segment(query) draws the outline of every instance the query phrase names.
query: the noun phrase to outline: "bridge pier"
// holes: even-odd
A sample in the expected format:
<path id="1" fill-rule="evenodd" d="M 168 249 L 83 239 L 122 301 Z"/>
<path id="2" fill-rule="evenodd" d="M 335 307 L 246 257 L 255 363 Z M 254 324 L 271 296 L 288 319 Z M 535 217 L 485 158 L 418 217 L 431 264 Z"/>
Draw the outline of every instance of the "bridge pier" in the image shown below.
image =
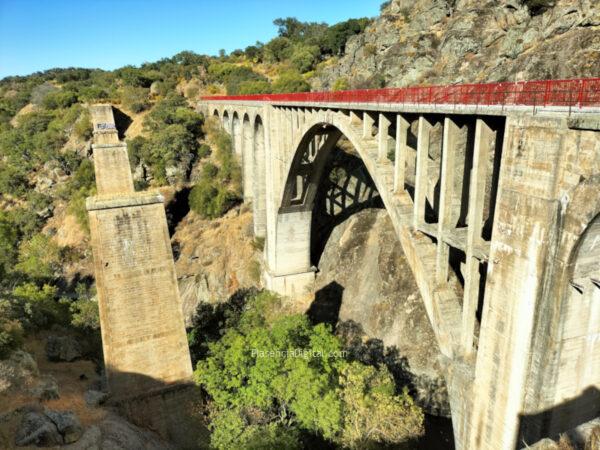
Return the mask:
<path id="1" fill-rule="evenodd" d="M 310 262 L 310 249 L 311 239 L 310 232 L 312 216 L 312 211 L 294 211 L 277 214 L 275 230 L 268 233 L 266 245 L 264 281 L 267 288 L 282 295 L 293 297 L 301 296 L 311 291 L 314 286 L 315 271 Z"/>

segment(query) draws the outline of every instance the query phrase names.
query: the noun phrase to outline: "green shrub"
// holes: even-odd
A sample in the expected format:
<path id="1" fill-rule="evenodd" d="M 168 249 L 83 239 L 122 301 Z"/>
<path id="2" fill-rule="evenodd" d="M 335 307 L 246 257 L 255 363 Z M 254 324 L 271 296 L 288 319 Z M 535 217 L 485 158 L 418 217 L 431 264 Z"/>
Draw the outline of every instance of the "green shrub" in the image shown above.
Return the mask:
<path id="1" fill-rule="evenodd" d="M 6 212 L 0 210 L 0 279 L 4 278 L 12 269 L 17 255 L 17 249 L 18 237 L 15 225 Z"/>
<path id="2" fill-rule="evenodd" d="M 74 104 L 79 100 L 75 92 L 59 90 L 50 92 L 45 96 L 42 102 L 43 106 L 48 109 L 54 110 L 60 108 L 67 108 Z"/>
<path id="3" fill-rule="evenodd" d="M 14 288 L 11 295 L 13 303 L 13 307 L 16 311 L 15 315 L 25 325 L 26 329 L 35 330 L 46 328 L 53 324 L 66 324 L 68 315 L 68 308 L 63 304 L 59 302 L 57 297 L 58 289 L 54 286 L 46 284 L 40 287 L 34 283 L 27 282 Z"/>
<path id="4" fill-rule="evenodd" d="M 21 347 L 23 343 L 24 335 L 21 323 L 17 320 L 10 320 L 0 317 L 0 360 L 8 358 L 13 351 Z"/>
<path id="5" fill-rule="evenodd" d="M 347 90 L 349 89 L 349 83 L 347 78 L 339 78 L 337 79 L 336 79 L 332 87 L 333 92 L 334 91 L 338 91 Z"/>
<path id="6" fill-rule="evenodd" d="M 272 86 L 269 81 L 261 80 L 251 81 L 244 81 L 239 84 L 238 94 L 243 95 L 259 94 L 272 93 Z"/>
<path id="7" fill-rule="evenodd" d="M 205 144 L 201 144 L 198 149 L 197 154 L 198 158 L 203 159 L 209 157 L 211 154 L 211 149 L 209 145 Z"/>
<path id="8" fill-rule="evenodd" d="M 15 267 L 16 270 L 24 274 L 32 279 L 44 280 L 54 278 L 60 266 L 60 251 L 58 246 L 46 235 L 39 233 L 28 240 L 21 242 L 18 252 L 18 262 Z"/>
<path id="9" fill-rule="evenodd" d="M 85 330 L 99 330 L 100 328 L 99 310 L 97 301 L 94 297 L 95 291 L 88 289 L 84 284 L 80 283 L 76 287 L 75 291 L 77 296 L 76 300 L 72 301 L 69 306 L 69 310 L 71 315 L 71 324 L 76 327 Z"/>
<path id="10" fill-rule="evenodd" d="M 304 92 L 310 91 L 310 86 L 300 74 L 296 72 L 286 72 L 281 74 L 277 80 L 273 84 L 273 91 L 277 93 L 281 93 Z"/>
<path id="11" fill-rule="evenodd" d="M 402 442 L 420 435 L 423 431 L 423 413 L 413 402 L 405 390 L 397 395 L 392 377 L 385 367 L 376 368 L 346 359 L 340 340 L 333 335 L 328 325 L 321 324 L 313 326 L 305 315 L 285 315 L 281 299 L 265 291 L 251 299 L 245 306 L 237 324 L 227 329 L 218 341 L 209 343 L 209 356 L 198 363 L 194 376 L 196 381 L 211 397 L 211 444 L 218 449 L 233 448 L 241 442 L 246 447 L 256 433 L 264 433 L 275 446 L 298 446 L 298 431 L 317 434 L 333 443 L 350 448 L 366 448 Z M 291 441 L 282 440 L 288 430 Z"/>
<path id="12" fill-rule="evenodd" d="M 139 113 L 145 110 L 150 106 L 149 99 L 149 89 L 141 87 L 129 86 L 125 86 L 122 93 L 121 100 L 124 107 L 128 110 L 134 113 Z"/>
<path id="13" fill-rule="evenodd" d="M 93 128 L 89 111 L 85 110 L 81 115 L 79 119 L 74 126 L 74 134 L 82 140 L 88 140 L 92 138 L 93 132 Z"/>
<path id="14" fill-rule="evenodd" d="M 203 165 L 202 170 L 202 178 L 208 180 L 214 180 L 217 176 L 219 172 L 219 168 L 215 165 L 209 162 L 208 162 Z"/>
<path id="15" fill-rule="evenodd" d="M 288 38 L 284 37 L 278 37 L 273 39 L 263 47 L 263 54 L 266 61 L 272 63 L 281 62 L 285 60 L 289 59 L 293 51 L 293 47 L 292 43 Z"/>
<path id="16" fill-rule="evenodd" d="M 206 219 L 214 219 L 220 217 L 239 201 L 239 198 L 225 186 L 215 182 L 213 179 L 203 179 L 193 187 L 190 193 L 189 200 L 190 209 Z"/>
<path id="17" fill-rule="evenodd" d="M 313 69 L 316 63 L 318 62 L 320 54 L 320 48 L 314 45 L 310 46 L 304 45 L 299 45 L 295 47 L 290 59 L 292 66 L 301 73 L 307 72 Z"/>

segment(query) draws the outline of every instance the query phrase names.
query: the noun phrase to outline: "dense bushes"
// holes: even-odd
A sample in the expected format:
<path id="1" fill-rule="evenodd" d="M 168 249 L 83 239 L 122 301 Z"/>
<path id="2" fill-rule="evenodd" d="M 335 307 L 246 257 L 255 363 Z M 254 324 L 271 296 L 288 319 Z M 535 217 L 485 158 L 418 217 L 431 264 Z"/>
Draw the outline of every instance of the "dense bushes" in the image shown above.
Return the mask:
<path id="1" fill-rule="evenodd" d="M 149 89 L 142 87 L 129 86 L 125 86 L 121 97 L 123 106 L 128 110 L 134 113 L 138 113 L 143 111 L 147 109 L 150 105 L 149 100 Z"/>
<path id="2" fill-rule="evenodd" d="M 190 209 L 206 219 L 213 219 L 221 216 L 233 206 L 240 201 L 241 179 L 241 169 L 233 153 L 231 138 L 220 126 L 216 120 L 212 119 L 206 121 L 204 128 L 206 138 L 215 149 L 214 155 L 217 165 L 208 162 L 203 165 L 201 176 L 199 181 L 190 192 L 189 201 Z"/>
<path id="3" fill-rule="evenodd" d="M 240 94 L 242 89 L 247 93 L 254 87 L 258 87 L 263 90 L 266 82 L 268 83 L 267 78 L 253 71 L 250 67 L 237 65 L 232 63 L 227 63 L 214 62 L 208 67 L 209 81 L 223 83 L 226 87 L 227 94 L 232 95 Z M 262 83 L 257 85 L 254 83 Z"/>
<path id="4" fill-rule="evenodd" d="M 198 363 L 194 379 L 211 397 L 211 444 L 218 449 L 247 448 L 254 447 L 259 439 L 264 448 L 301 448 L 301 438 L 307 434 L 317 435 L 328 441 L 349 448 L 374 448 L 381 445 L 406 441 L 422 433 L 423 414 L 404 390 L 396 394 L 393 379 L 385 367 L 376 368 L 348 360 L 339 339 L 333 335 L 328 325 L 311 325 L 305 315 L 286 315 L 281 299 L 269 293 L 261 293 L 248 301 L 241 313 L 229 317 L 222 338 L 209 344 L 208 357 Z"/>
<path id="5" fill-rule="evenodd" d="M 291 71 L 280 74 L 282 75 L 273 83 L 273 91 L 278 93 L 295 92 L 303 92 L 310 91 L 310 86 L 306 80 L 298 73 Z"/>
<path id="6" fill-rule="evenodd" d="M 202 116 L 190 109 L 187 105 L 185 98 L 173 92 L 162 100 L 158 102 L 144 120 L 144 128 L 147 132 L 147 137 L 140 136 L 128 141 L 128 149 L 131 162 L 133 167 L 142 164 L 148 168 L 154 184 L 160 185 L 181 180 L 187 175 L 178 169 L 169 181 L 167 172 L 169 167 L 188 166 L 197 156 L 197 152 L 199 147 L 198 140 L 201 134 Z"/>

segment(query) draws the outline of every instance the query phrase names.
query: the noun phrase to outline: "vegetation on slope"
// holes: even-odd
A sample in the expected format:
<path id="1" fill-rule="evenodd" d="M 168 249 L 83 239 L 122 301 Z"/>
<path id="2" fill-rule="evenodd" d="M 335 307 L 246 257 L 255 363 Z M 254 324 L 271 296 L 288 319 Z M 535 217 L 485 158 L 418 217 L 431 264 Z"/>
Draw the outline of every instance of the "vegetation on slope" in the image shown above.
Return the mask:
<path id="1" fill-rule="evenodd" d="M 211 445 L 219 449 L 248 448 L 304 448 L 311 436 L 347 448 L 378 448 L 383 444 L 406 442 L 423 433 L 423 413 L 404 389 L 396 392 L 393 378 L 385 367 L 370 366 L 349 359 L 339 338 L 333 335 L 330 326 L 324 324 L 312 325 L 305 314 L 287 314 L 281 299 L 270 293 L 264 292 L 252 296 L 244 306 L 238 299 L 231 307 L 221 312 L 224 325 L 220 332 L 223 336 L 217 339 L 203 321 L 190 337 L 193 350 L 201 340 L 213 339 L 203 350 L 195 372 L 195 380 L 210 395 Z"/>

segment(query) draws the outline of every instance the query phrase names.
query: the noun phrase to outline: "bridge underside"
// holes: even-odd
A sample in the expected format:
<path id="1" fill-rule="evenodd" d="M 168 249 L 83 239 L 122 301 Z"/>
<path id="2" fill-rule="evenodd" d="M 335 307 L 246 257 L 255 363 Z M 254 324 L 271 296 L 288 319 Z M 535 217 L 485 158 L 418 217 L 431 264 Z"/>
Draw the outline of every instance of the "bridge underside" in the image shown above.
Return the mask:
<path id="1" fill-rule="evenodd" d="M 289 296 L 300 296 L 312 290 L 316 265 L 313 210 L 329 155 L 340 139 L 348 140 L 364 164 L 381 201 L 388 212 L 420 290 L 429 319 L 445 359 L 456 444 L 458 449 L 512 449 L 561 432 L 600 415 L 600 135 L 597 117 L 572 120 L 560 114 L 494 113 L 486 116 L 480 111 L 453 112 L 432 106 L 424 112 L 328 105 L 278 105 L 248 102 L 204 102 L 200 106 L 207 116 L 217 116 L 233 137 L 234 146 L 242 161 L 245 199 L 253 203 L 256 235 L 265 236 L 264 280 L 267 287 Z M 331 204 L 370 198 L 368 191 L 357 189 L 349 200 L 342 196 Z"/>

